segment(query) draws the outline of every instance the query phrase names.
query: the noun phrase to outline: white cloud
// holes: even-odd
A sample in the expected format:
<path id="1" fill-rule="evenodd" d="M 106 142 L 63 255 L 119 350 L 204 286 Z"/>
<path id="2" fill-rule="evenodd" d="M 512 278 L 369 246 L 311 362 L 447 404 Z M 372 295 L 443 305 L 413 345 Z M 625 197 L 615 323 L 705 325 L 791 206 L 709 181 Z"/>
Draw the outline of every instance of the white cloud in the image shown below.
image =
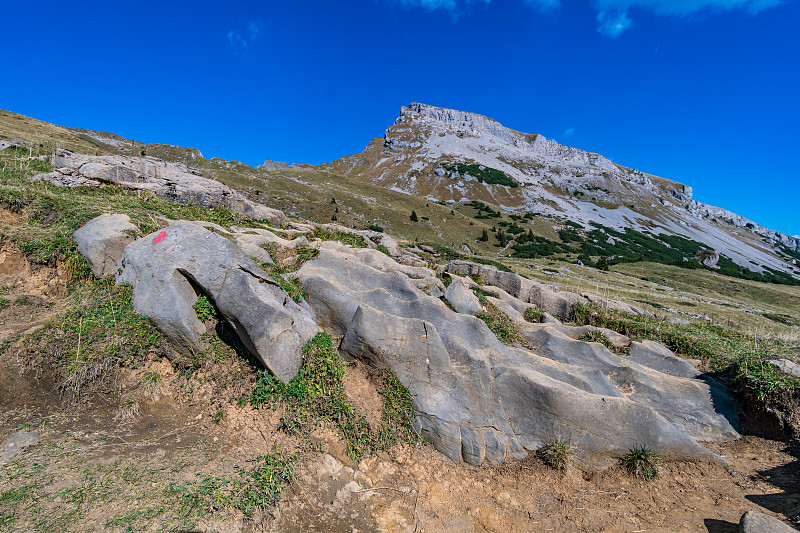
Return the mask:
<path id="1" fill-rule="evenodd" d="M 523 0 L 526 5 L 534 9 L 547 12 L 552 11 L 560 7 L 561 3 L 560 0 Z"/>
<path id="2" fill-rule="evenodd" d="M 226 35 L 229 45 L 233 50 L 240 53 L 247 54 L 251 45 L 258 39 L 263 29 L 263 22 L 259 20 L 248 22 L 244 31 L 230 29 Z"/>
<path id="3" fill-rule="evenodd" d="M 700 13 L 709 13 L 734 10 L 744 10 L 754 15 L 766 9 L 776 7 L 785 2 L 785 0 L 592 0 L 598 12 L 597 18 L 599 23 L 597 30 L 602 34 L 612 38 L 617 37 L 632 26 L 633 22 L 628 15 L 628 10 L 646 10 L 660 16 L 669 16 L 686 17 Z"/>
<path id="4" fill-rule="evenodd" d="M 769 8 L 775 7 L 781 4 L 784 0 L 594 0 L 595 5 L 599 11 L 611 11 L 615 10 L 626 11 L 630 8 L 639 8 L 649 10 L 658 15 L 665 15 L 684 16 L 704 11 L 724 11 L 738 9 L 744 9 L 753 14 Z"/>
<path id="5" fill-rule="evenodd" d="M 627 16 L 627 12 L 623 10 L 608 11 L 602 10 L 597 13 L 598 24 L 597 31 L 607 37 L 614 38 L 619 36 L 633 25 L 633 21 Z"/>
<path id="6" fill-rule="evenodd" d="M 570 137 L 575 133 L 575 129 L 571 127 L 566 130 L 565 130 L 563 134 L 563 138 L 566 139 Z"/>
<path id="7" fill-rule="evenodd" d="M 440 10 L 438 9 L 454 12 L 469 4 L 478 3 L 483 3 L 487 4 L 491 2 L 491 0 L 391 0 L 395 3 L 397 3 L 406 8 L 422 8 L 429 11 Z"/>

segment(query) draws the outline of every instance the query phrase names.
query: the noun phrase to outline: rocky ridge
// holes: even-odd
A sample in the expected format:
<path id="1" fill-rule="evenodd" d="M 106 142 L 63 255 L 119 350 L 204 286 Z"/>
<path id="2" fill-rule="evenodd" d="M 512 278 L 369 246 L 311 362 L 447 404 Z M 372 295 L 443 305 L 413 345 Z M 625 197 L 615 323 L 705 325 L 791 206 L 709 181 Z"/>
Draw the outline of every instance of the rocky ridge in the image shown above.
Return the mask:
<path id="1" fill-rule="evenodd" d="M 452 261 L 445 271 L 426 268 L 422 258 L 407 250 L 401 251 L 388 235 L 372 232 L 365 238 L 374 248 L 354 248 L 335 241 L 308 240 L 306 232 L 315 226 L 295 223 L 285 239 L 267 230 L 227 229 L 208 223 L 174 221 L 166 228 L 128 243 L 126 217 L 104 215 L 79 230 L 84 255 L 98 274 L 116 258 L 115 278 L 133 286 L 133 304 L 180 350 L 203 349 L 203 326 L 193 310 L 199 296 L 208 297 L 246 346 L 274 374 L 285 382 L 299 373 L 302 347 L 320 328 L 341 339 L 339 351 L 374 367 L 391 369 L 414 396 L 415 427 L 447 457 L 472 464 L 499 463 L 522 457 L 557 439 L 574 444 L 584 467 L 607 467 L 630 448 L 644 444 L 669 458 L 724 461 L 697 442 L 737 439 L 727 391 L 657 343 L 638 343 L 609 331 L 616 344 L 630 347 L 630 357 L 619 356 L 600 344 L 579 340 L 580 335 L 598 328 L 566 326 L 554 316 L 569 316 L 573 306 L 599 297 L 562 292 L 498 269 L 464 261 Z M 280 247 L 312 246 L 319 255 L 303 264 L 295 275 L 306 295 L 299 305 L 239 247 L 246 237 L 257 237 Z M 490 305 L 518 324 L 521 337 L 506 345 L 475 314 L 487 311 Z M 547 313 L 544 323 L 530 324 L 521 315 L 529 306 Z M 378 241 L 395 251 L 393 257 L 375 249 Z M 486 303 L 477 302 L 472 288 L 489 295 Z M 634 312 L 642 311 L 620 302 L 604 302 Z M 444 300 L 457 302 L 456 310 L 449 309 Z"/>
<path id="2" fill-rule="evenodd" d="M 689 186 L 618 165 L 601 155 L 562 145 L 537 134 L 525 134 L 506 128 L 496 121 L 478 114 L 413 103 L 402 109 L 396 122 L 387 129 L 382 142 L 373 142 L 363 152 L 320 167 L 343 173 L 351 179 L 359 179 L 412 195 L 452 203 L 478 199 L 517 213 L 536 212 L 557 221 L 571 220 L 588 227 L 593 221 L 618 230 L 630 229 L 677 235 L 703 243 L 742 266 L 763 273 L 766 267 L 796 274 L 790 264 L 775 253 L 781 245 L 793 251 L 800 251 L 800 240 L 767 228 L 729 211 L 694 200 Z M 517 185 L 483 183 L 483 179 L 457 169 L 459 163 L 502 172 Z"/>

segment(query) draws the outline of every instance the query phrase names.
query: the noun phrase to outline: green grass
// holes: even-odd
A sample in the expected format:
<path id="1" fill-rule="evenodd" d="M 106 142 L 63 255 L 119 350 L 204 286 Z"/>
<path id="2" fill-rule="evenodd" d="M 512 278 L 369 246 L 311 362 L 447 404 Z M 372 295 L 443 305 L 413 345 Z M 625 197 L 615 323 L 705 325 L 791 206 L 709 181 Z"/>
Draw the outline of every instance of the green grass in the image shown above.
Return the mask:
<path id="1" fill-rule="evenodd" d="M 109 280 L 90 281 L 77 289 L 71 297 L 71 305 L 66 313 L 54 319 L 38 330 L 22 339 L 21 348 L 27 360 L 33 365 L 44 365 L 55 370 L 58 377 L 58 387 L 62 395 L 77 399 L 109 385 L 118 367 L 123 366 L 135 367 L 148 359 L 151 354 L 163 352 L 165 344 L 163 337 L 146 318 L 136 313 L 131 302 L 132 288 L 127 285 L 115 285 Z"/>
<path id="2" fill-rule="evenodd" d="M 533 307 L 526 308 L 523 316 L 526 321 L 534 323 L 540 323 L 544 316 L 544 311 L 540 309 Z"/>
<path id="3" fill-rule="evenodd" d="M 621 459 L 621 463 L 624 469 L 631 475 L 637 478 L 645 481 L 649 481 L 660 476 L 660 468 L 663 462 L 660 456 L 643 444 L 641 447 L 635 447 L 627 452 Z"/>
<path id="4" fill-rule="evenodd" d="M 599 343 L 610 349 L 613 347 L 613 344 L 606 334 L 601 331 L 596 330 L 585 333 L 578 338 L 578 340 L 586 342 L 592 342 Z"/>
<path id="5" fill-rule="evenodd" d="M 750 387 L 762 398 L 777 389 L 788 390 L 800 387 L 800 378 L 782 372 L 766 361 L 770 358 L 784 354 L 790 349 L 786 345 L 704 321 L 686 324 L 673 324 L 648 315 L 635 315 L 612 309 L 602 308 L 593 304 L 587 305 L 578 303 L 574 307 L 572 321 L 579 325 L 591 325 L 616 331 L 634 339 L 650 339 L 664 344 L 680 356 L 693 359 L 700 359 L 709 365 L 711 371 L 725 375 L 733 381 L 738 381 Z"/>
<path id="6" fill-rule="evenodd" d="M 518 326 L 504 313 L 488 302 L 484 306 L 483 310 L 475 316 L 482 320 L 503 344 L 514 344 L 520 341 L 521 337 Z"/>
<path id="7" fill-rule="evenodd" d="M 574 452 L 571 446 L 567 442 L 557 439 L 548 444 L 540 450 L 540 455 L 544 463 L 548 466 L 556 470 L 566 470 L 570 462 Z"/>
<path id="8" fill-rule="evenodd" d="M 314 238 L 327 241 L 338 241 L 350 246 L 358 248 L 365 248 L 367 247 L 365 239 L 359 235 L 345 232 L 333 231 L 329 231 L 320 227 L 316 227 L 312 235 Z"/>
<path id="9" fill-rule="evenodd" d="M 417 442 L 419 438 L 411 426 L 415 416 L 410 395 L 391 372 L 383 371 L 383 391 L 384 405 L 381 428 L 370 427 L 363 415 L 357 414 L 347 400 L 343 383 L 345 364 L 339 353 L 335 348 L 329 335 L 320 332 L 303 349 L 303 365 L 298 375 L 286 384 L 265 371 L 260 371 L 250 401 L 253 406 L 263 406 L 276 407 L 280 402 L 286 406 L 286 413 L 281 421 L 281 428 L 289 433 L 307 438 L 316 427 L 323 423 L 331 423 L 337 428 L 350 456 L 355 460 L 389 448 L 398 442 Z"/>
<path id="10" fill-rule="evenodd" d="M 193 307 L 199 320 L 204 321 L 209 320 L 217 316 L 217 312 L 213 305 L 206 295 L 200 295 L 193 305 Z"/>
<path id="11" fill-rule="evenodd" d="M 220 477 L 199 473 L 196 481 L 171 483 L 166 493 L 175 503 L 177 512 L 181 517 L 188 520 L 201 517 L 214 509 L 237 509 L 247 516 L 251 516 L 258 511 L 264 512 L 276 505 L 284 488 L 294 479 L 294 469 L 298 456 L 274 448 L 271 453 L 259 456 L 251 461 L 252 466 L 239 471 L 237 476 L 230 478 Z"/>

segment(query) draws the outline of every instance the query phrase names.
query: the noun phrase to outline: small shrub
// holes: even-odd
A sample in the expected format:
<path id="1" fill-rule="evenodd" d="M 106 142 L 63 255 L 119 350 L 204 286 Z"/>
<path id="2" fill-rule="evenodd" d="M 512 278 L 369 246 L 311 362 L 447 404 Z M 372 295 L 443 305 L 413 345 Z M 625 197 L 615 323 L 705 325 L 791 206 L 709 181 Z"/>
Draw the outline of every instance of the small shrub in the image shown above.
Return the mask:
<path id="1" fill-rule="evenodd" d="M 194 309 L 199 320 L 204 321 L 213 319 L 217 314 L 213 305 L 206 295 L 200 295 L 197 299 L 193 306 Z"/>
<path id="2" fill-rule="evenodd" d="M 378 251 L 383 253 L 388 256 L 391 257 L 391 255 L 387 247 L 383 245 L 379 245 L 377 249 Z"/>
<path id="3" fill-rule="evenodd" d="M 573 450 L 568 443 L 559 439 L 556 439 L 548 444 L 540 450 L 540 454 L 545 464 L 554 469 L 559 470 L 565 470 L 569 463 L 573 454 Z"/>
<path id="4" fill-rule="evenodd" d="M 369 230 L 382 233 L 384 232 L 384 228 L 380 226 L 375 224 L 372 224 L 368 226 L 368 228 Z"/>
<path id="5" fill-rule="evenodd" d="M 4 309 L 5 308 L 10 304 L 10 300 L 6 298 L 2 297 L 0 297 L 0 310 Z"/>
<path id="6" fill-rule="evenodd" d="M 660 474 L 660 468 L 663 462 L 660 455 L 650 449 L 645 444 L 639 447 L 635 447 L 627 452 L 622 458 L 622 465 L 628 473 L 639 479 L 647 481 L 657 478 Z"/>
<path id="7" fill-rule="evenodd" d="M 418 222 L 418 217 L 415 211 L 413 209 L 410 216 L 410 221 L 413 222 Z"/>
<path id="8" fill-rule="evenodd" d="M 523 316 L 526 321 L 534 323 L 541 323 L 544 315 L 544 311 L 540 309 L 533 307 L 528 307 L 525 311 Z"/>

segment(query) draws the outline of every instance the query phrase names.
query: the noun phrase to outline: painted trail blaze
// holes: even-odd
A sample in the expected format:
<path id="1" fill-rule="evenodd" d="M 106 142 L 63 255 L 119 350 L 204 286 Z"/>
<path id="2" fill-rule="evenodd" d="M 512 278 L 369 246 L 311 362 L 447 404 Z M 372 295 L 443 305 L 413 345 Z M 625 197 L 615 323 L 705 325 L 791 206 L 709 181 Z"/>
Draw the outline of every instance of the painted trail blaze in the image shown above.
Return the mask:
<path id="1" fill-rule="evenodd" d="M 159 235 L 155 237 L 153 241 L 153 245 L 155 245 L 159 243 L 166 238 L 167 234 L 167 232 L 166 231 L 162 231 Z"/>

